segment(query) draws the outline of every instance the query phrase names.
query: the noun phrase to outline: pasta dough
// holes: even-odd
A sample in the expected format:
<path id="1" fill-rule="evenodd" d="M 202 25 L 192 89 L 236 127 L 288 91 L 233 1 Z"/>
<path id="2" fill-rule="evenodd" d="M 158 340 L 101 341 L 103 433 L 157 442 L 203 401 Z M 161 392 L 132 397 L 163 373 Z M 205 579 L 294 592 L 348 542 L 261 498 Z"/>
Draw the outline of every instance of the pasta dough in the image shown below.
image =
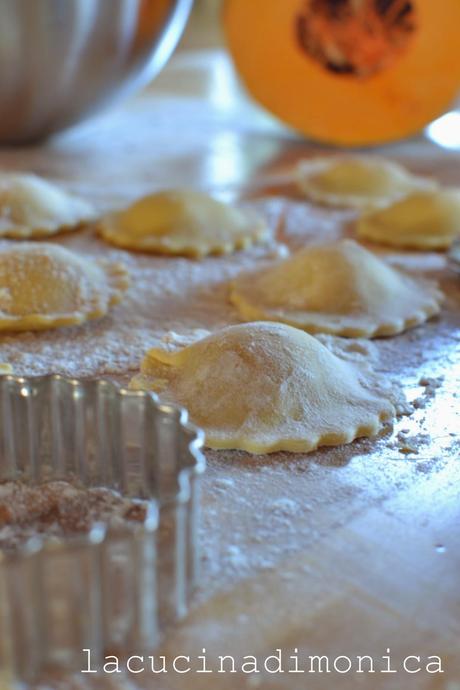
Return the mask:
<path id="1" fill-rule="evenodd" d="M 49 236 L 63 230 L 75 229 L 81 224 L 94 218 L 94 210 L 90 204 L 62 190 L 57 186 L 34 175 L 26 174 L 11 174 L 1 173 L 0 178 L 0 236 L 21 239 Z"/>
<path id="2" fill-rule="evenodd" d="M 40 330 L 79 324 L 105 315 L 110 306 L 120 301 L 129 283 L 126 270 L 119 264 L 102 261 L 97 262 L 77 255 L 58 245 L 42 243 L 20 243 L 0 251 L 0 331 Z"/>
<path id="3" fill-rule="evenodd" d="M 1 363 L 0 366 L 0 375 L 5 375 L 13 373 L 13 370 L 10 364 Z"/>
<path id="4" fill-rule="evenodd" d="M 356 231 L 358 236 L 376 242 L 388 245 L 419 249 L 444 249 L 450 247 L 454 240 L 460 236 L 460 192 L 456 190 L 441 190 L 414 193 L 398 201 L 386 208 L 365 214 L 356 222 Z"/>
<path id="5" fill-rule="evenodd" d="M 126 210 L 105 217 L 100 223 L 99 230 L 103 238 L 114 245 L 130 249 L 156 253 L 200 257 L 212 254 L 223 254 L 247 247 L 268 237 L 268 229 L 264 221 L 254 212 L 230 206 L 214 199 L 208 195 L 200 192 L 180 190 L 156 193 L 139 200 Z"/>
<path id="6" fill-rule="evenodd" d="M 349 156 L 337 157 L 333 156 L 317 158 L 300 162 L 297 172 L 297 182 L 302 192 L 312 201 L 331 206 L 339 206 L 362 209 L 384 206 L 416 189 L 434 188 L 437 184 L 430 180 L 414 176 L 397 163 L 376 157 L 353 157 Z"/>
<path id="7" fill-rule="evenodd" d="M 281 324 L 259 322 L 227 327 L 185 348 L 171 352 L 165 349 L 150 349 L 142 363 L 141 372 L 130 384 L 132 388 L 159 392 L 162 399 L 185 406 L 189 411 L 192 421 L 204 429 L 207 446 L 214 448 L 241 449 L 253 453 L 267 453 L 277 451 L 308 452 L 324 445 L 332 446 L 352 442 L 356 437 L 376 435 L 384 421 L 393 417 L 395 411 L 393 404 L 377 379 L 367 367 L 341 358 L 333 354 L 315 338 L 297 329 Z"/>
<path id="8" fill-rule="evenodd" d="M 332 244 L 310 247 L 300 251 L 291 258 L 259 273 L 238 278 L 231 287 L 230 298 L 246 321 L 269 320 L 284 322 L 312 333 L 327 333 L 350 337 L 371 337 L 396 334 L 425 321 L 439 311 L 442 294 L 433 283 L 420 279 L 413 278 L 391 267 L 352 240 L 343 240 Z"/>

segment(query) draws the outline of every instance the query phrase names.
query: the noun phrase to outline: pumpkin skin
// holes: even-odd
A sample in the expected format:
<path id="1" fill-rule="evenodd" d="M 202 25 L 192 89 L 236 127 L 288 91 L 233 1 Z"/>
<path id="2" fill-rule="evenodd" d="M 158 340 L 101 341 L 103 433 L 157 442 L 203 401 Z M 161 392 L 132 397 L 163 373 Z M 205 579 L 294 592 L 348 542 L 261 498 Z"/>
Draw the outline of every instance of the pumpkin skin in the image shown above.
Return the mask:
<path id="1" fill-rule="evenodd" d="M 391 26 L 387 34 L 382 33 L 380 42 L 364 33 L 362 22 L 334 22 L 327 13 L 337 13 L 336 6 L 361 5 L 354 0 L 226 0 L 224 7 L 224 25 L 228 45 L 236 67 L 250 93 L 262 106 L 295 129 L 319 141 L 346 146 L 379 144 L 403 138 L 415 133 L 447 110 L 460 91 L 460 50 L 459 46 L 460 0 L 411 0 L 361 0 L 362 9 L 377 14 L 377 7 L 389 7 L 395 16 L 406 11 L 406 18 Z M 327 63 L 321 52 L 331 36 L 346 51 L 337 64 Z M 323 7 L 323 15 L 315 16 L 315 6 Z M 347 49 L 355 61 L 347 60 Z"/>

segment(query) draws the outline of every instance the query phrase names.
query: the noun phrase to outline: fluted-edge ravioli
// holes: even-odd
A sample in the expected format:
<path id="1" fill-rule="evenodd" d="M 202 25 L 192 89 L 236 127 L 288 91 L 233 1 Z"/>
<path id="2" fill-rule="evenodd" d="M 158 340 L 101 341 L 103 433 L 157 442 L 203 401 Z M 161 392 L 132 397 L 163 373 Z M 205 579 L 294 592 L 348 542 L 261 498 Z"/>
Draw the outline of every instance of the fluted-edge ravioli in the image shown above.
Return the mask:
<path id="1" fill-rule="evenodd" d="M 237 250 L 246 248 L 269 237 L 269 230 L 264 220 L 252 210 L 235 207 L 217 200 L 205 193 L 189 190 L 170 190 L 152 194 L 139 200 L 124 210 L 110 214 L 101 219 L 97 227 L 102 238 L 111 244 L 128 249 L 161 254 L 180 255 L 199 258 L 209 255 L 227 254 Z"/>
<path id="2" fill-rule="evenodd" d="M 385 208 L 371 211 L 362 215 L 357 221 L 355 227 L 357 235 L 361 238 L 385 245 L 425 250 L 442 249 L 449 248 L 456 239 L 460 237 L 460 190 L 454 189 L 441 189 L 429 191 L 420 191 L 407 196 Z"/>
<path id="3" fill-rule="evenodd" d="M 16 239 L 30 239 L 50 236 L 59 232 L 76 229 L 83 224 L 94 219 L 95 211 L 90 203 L 67 192 L 56 185 L 35 175 L 15 173 L 0 173 L 0 237 L 6 237 Z"/>
<path id="4" fill-rule="evenodd" d="M 12 244 L 0 250 L 0 331 L 17 331 L 50 329 L 78 324 L 104 316 L 112 305 L 120 301 L 129 284 L 128 275 L 123 265 L 103 260 L 97 261 L 76 254 L 58 245 L 45 243 L 27 243 Z"/>
<path id="5" fill-rule="evenodd" d="M 443 296 L 435 283 L 408 275 L 394 268 L 352 240 L 342 240 L 331 244 L 308 247 L 298 252 L 292 257 L 258 273 L 244 275 L 236 279 L 230 287 L 230 300 L 237 308 L 244 321 L 269 320 L 283 322 L 312 333 L 327 333 L 348 337 L 372 337 L 394 335 L 422 323 L 439 312 Z"/>
<path id="6" fill-rule="evenodd" d="M 352 442 L 356 437 L 376 435 L 385 421 L 394 417 L 395 408 L 387 390 L 367 366 L 343 359 L 333 354 L 315 338 L 299 330 L 283 324 L 257 322 L 227 327 L 181 349 L 152 349 L 146 355 L 141 366 L 141 373 L 132 379 L 129 387 L 157 392 L 161 399 L 186 406 L 193 422 L 204 429 L 207 447 L 219 449 L 241 449 L 257 455 L 276 451 L 309 452 L 321 446 L 334 446 Z"/>
<path id="7" fill-rule="evenodd" d="M 396 162 L 377 157 L 365 156 L 332 156 L 320 157 L 302 161 L 297 165 L 296 176 L 298 187 L 306 197 L 314 202 L 329 206 L 362 209 L 381 207 L 415 190 L 436 188 L 436 182 L 412 174 Z"/>

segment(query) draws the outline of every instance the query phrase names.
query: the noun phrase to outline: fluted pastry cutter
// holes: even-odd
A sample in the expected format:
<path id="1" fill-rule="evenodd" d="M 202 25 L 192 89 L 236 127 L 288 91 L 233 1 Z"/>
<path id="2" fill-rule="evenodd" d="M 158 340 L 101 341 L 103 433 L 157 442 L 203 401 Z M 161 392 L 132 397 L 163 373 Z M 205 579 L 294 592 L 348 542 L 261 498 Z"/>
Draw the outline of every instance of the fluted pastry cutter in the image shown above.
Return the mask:
<path id="1" fill-rule="evenodd" d="M 53 376 L 26 378 L 7 376 L 0 379 L 0 481 L 19 481 L 37 485 L 58 479 L 76 483 L 85 488 L 106 487 L 128 497 L 146 500 L 146 519 L 136 526 L 109 527 L 99 523 L 86 535 L 56 540 L 33 539 L 13 553 L 0 553 L 0 670 L 10 678 L 32 681 L 48 668 L 82 669 L 82 649 L 91 649 L 93 663 L 102 662 L 105 654 L 154 649 L 165 626 L 185 614 L 191 591 L 198 577 L 199 478 L 205 463 L 201 450 L 203 434 L 188 422 L 186 411 L 161 402 L 152 394 L 121 389 L 107 381 L 82 381 Z"/>

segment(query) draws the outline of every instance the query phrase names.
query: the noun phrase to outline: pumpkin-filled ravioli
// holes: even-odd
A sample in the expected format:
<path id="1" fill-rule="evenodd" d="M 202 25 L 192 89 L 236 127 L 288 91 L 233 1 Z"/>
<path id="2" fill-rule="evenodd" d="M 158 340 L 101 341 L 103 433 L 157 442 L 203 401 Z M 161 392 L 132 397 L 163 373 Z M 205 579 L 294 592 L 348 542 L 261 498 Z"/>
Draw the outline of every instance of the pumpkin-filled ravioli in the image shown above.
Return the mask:
<path id="1" fill-rule="evenodd" d="M 208 255 L 226 254 L 249 246 L 266 238 L 269 232 L 266 223 L 255 212 L 223 203 L 204 193 L 188 190 L 158 192 L 142 198 L 126 209 L 104 217 L 99 226 L 99 232 L 105 240 L 117 246 L 129 249 L 162 254 L 181 255 L 199 258 Z"/>
<path id="2" fill-rule="evenodd" d="M 436 183 L 428 179 L 415 176 L 395 162 L 376 157 L 366 156 L 333 156 L 310 159 L 300 162 L 297 169 L 297 184 L 306 197 L 315 202 L 326 205 L 363 209 L 383 206 L 406 195 L 414 190 L 436 188 Z"/>
<path id="3" fill-rule="evenodd" d="M 58 245 L 43 243 L 20 243 L 0 250 L 0 330 L 20 331 L 49 329 L 80 324 L 86 321 L 104 316 L 112 305 L 120 302 L 129 282 L 126 270 L 119 264 L 106 261 L 96 261 L 76 254 Z"/>
<path id="4" fill-rule="evenodd" d="M 308 452 L 324 445 L 332 446 L 352 442 L 356 437 L 376 435 L 384 421 L 393 418 L 395 410 L 388 393 L 368 367 L 336 356 L 315 338 L 297 329 L 281 324 L 258 322 L 227 327 L 179 350 L 155 349 L 149 351 L 142 362 L 141 371 L 130 383 L 131 388 L 156 391 L 162 399 L 185 406 L 189 411 L 192 421 L 204 429 L 207 447 L 216 448 L 241 449 L 253 453 L 267 453 L 277 451 Z"/>
<path id="5" fill-rule="evenodd" d="M 460 237 L 460 191 L 456 190 L 444 189 L 414 193 L 385 208 L 364 214 L 356 223 L 356 231 L 358 236 L 371 241 L 387 245 L 418 249 L 448 249 L 456 239 Z"/>
<path id="6" fill-rule="evenodd" d="M 312 138 L 330 143 L 351 146 L 381 143 L 404 138 L 416 132 L 448 110 L 460 92 L 460 52 L 458 48 L 458 28 L 460 24 L 460 4 L 458 0 L 291 0 L 224 0 L 224 25 L 228 46 L 239 74 L 251 94 L 259 103 L 286 123 Z"/>
<path id="7" fill-rule="evenodd" d="M 422 323 L 439 312 L 443 295 L 433 282 L 410 276 L 392 267 L 352 240 L 343 240 L 332 244 L 309 247 L 300 251 L 289 259 L 255 274 L 244 275 L 234 281 L 231 287 L 230 298 L 246 321 L 271 320 L 287 323 L 312 333 L 327 333 L 349 337 L 372 337 L 396 334 Z"/>
<path id="8" fill-rule="evenodd" d="M 91 204 L 65 191 L 54 184 L 32 174 L 18 174 L 0 173 L 0 236 L 21 239 L 44 237 L 53 235 L 61 231 L 75 229 L 94 218 L 95 212 Z"/>

